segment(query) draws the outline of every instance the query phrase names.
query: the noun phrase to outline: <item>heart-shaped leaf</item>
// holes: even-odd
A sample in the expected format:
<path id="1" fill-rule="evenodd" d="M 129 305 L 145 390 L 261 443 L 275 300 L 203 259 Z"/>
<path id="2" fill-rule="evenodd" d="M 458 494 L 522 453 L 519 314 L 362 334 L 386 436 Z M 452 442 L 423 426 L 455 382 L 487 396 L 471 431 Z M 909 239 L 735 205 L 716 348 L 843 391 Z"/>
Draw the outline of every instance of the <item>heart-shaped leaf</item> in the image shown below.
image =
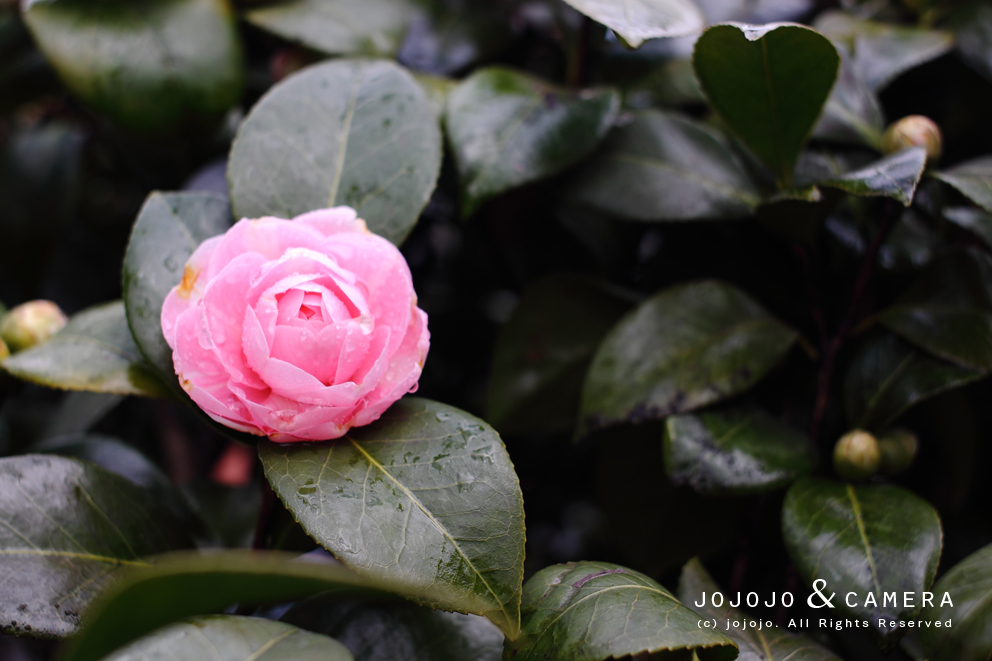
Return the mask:
<path id="1" fill-rule="evenodd" d="M 839 595 L 832 603 L 842 613 L 865 620 L 888 648 L 907 630 L 890 623 L 914 619 L 922 604 L 922 592 L 933 584 L 942 545 L 941 524 L 936 511 L 927 502 L 910 492 L 895 486 L 884 484 L 857 487 L 817 478 L 802 478 L 787 491 L 782 511 L 782 528 L 785 545 L 794 564 L 808 584 L 823 578 L 822 593 Z M 884 595 L 893 592 L 899 595 L 894 602 Z M 913 597 L 907 604 L 903 593 L 912 593 Z"/>
<path id="2" fill-rule="evenodd" d="M 636 48 L 649 39 L 688 35 L 701 29 L 705 23 L 704 16 L 691 0 L 565 0 L 572 7 L 614 31 L 630 46 Z"/>
<path id="3" fill-rule="evenodd" d="M 415 11 L 415 5 L 407 0 L 335 0 L 331 3 L 324 0 L 292 0 L 251 9 L 243 15 L 247 21 L 265 30 L 318 51 L 332 55 L 343 54 L 392 55 L 397 51 L 406 28 Z"/>
<path id="4" fill-rule="evenodd" d="M 987 661 L 992 655 L 992 627 L 988 627 L 992 616 L 992 545 L 988 545 L 970 555 L 947 572 L 933 588 L 934 596 L 933 604 L 924 608 L 920 615 L 921 625 L 920 638 L 929 660 L 936 661 Z M 932 623 L 937 621 L 944 623 L 951 621 L 953 626 L 935 627 Z M 951 603 L 944 604 L 945 593 L 950 597 Z"/>
<path id="5" fill-rule="evenodd" d="M 768 491 L 788 486 L 797 478 L 812 471 L 815 461 L 815 453 L 807 437 L 758 409 L 734 409 L 723 412 L 710 411 L 697 414 L 682 414 L 668 417 L 665 422 L 664 451 L 666 472 L 675 484 L 688 484 L 701 494 L 748 493 Z"/>
<path id="6" fill-rule="evenodd" d="M 494 351 L 487 420 L 504 433 L 527 431 L 567 431 L 573 428 L 577 416 L 582 379 L 597 347 L 605 334 L 631 306 L 631 300 L 592 279 L 566 274 L 555 274 L 528 286 L 510 320 L 501 331 Z"/>
<path id="7" fill-rule="evenodd" d="M 180 124 L 206 118 L 218 118 L 239 101 L 244 84 L 242 51 L 234 16 L 226 0 L 172 0 L 168 2 L 135 2 L 128 0 L 106 0 L 95 4 L 86 0 L 24 0 L 24 18 L 41 50 L 67 87 L 96 110 L 137 131 L 168 130 Z"/>
<path id="8" fill-rule="evenodd" d="M 842 661 L 830 651 L 805 637 L 777 627 L 745 628 L 728 626 L 728 622 L 738 619 L 748 620 L 750 616 L 746 612 L 727 606 L 715 607 L 707 596 L 721 591 L 698 559 L 694 558 L 683 567 L 678 590 L 678 599 L 700 615 L 714 620 L 717 628 L 736 642 L 741 652 L 736 661 Z"/>
<path id="9" fill-rule="evenodd" d="M 341 600 L 332 596 L 319 596 L 297 603 L 282 617 L 281 621 L 335 638 L 352 651 L 357 661 L 391 661 L 398 659 L 406 661 L 501 661 L 503 653 L 504 634 L 487 619 L 478 616 L 438 611 L 408 603 L 388 603 L 372 600 Z"/>
<path id="10" fill-rule="evenodd" d="M 305 631 L 281 622 L 258 618 L 229 615 L 212 615 L 193 618 L 187 621 L 169 625 L 137 640 L 106 657 L 104 661 L 145 661 L 149 659 L 183 659 L 187 661 L 327 661 L 353 661 L 352 655 L 342 644 L 326 636 Z"/>
<path id="11" fill-rule="evenodd" d="M 878 318 L 881 323 L 914 344 L 938 356 L 972 369 L 984 371 L 992 370 L 992 258 L 976 250 L 956 250 L 943 255 L 922 271 L 913 284 L 893 305 L 879 314 Z"/>
<path id="12" fill-rule="evenodd" d="M 906 206 L 911 204 L 918 183 L 923 173 L 927 158 L 925 149 L 921 147 L 905 149 L 885 157 L 865 167 L 846 173 L 839 177 L 818 182 L 820 186 L 840 189 L 850 194 L 865 197 L 891 197 Z"/>
<path id="13" fill-rule="evenodd" d="M 879 332 L 870 334 L 864 341 L 851 361 L 844 383 L 844 398 L 847 421 L 852 428 L 863 428 L 875 431 L 883 431 L 911 407 L 928 398 L 951 389 L 962 386 L 984 377 L 985 373 L 958 366 L 916 349 L 895 335 Z"/>
<path id="14" fill-rule="evenodd" d="M 433 607 L 488 616 L 510 637 L 517 635 L 524 552 L 523 502 L 513 465 L 498 434 L 482 421 L 455 408 L 427 400 L 406 398 L 393 405 L 375 424 L 354 429 L 336 443 L 296 444 L 260 443 L 258 447 L 266 477 L 281 500 L 311 536 L 353 570 L 383 586 L 419 594 L 421 602 Z"/>
<path id="15" fill-rule="evenodd" d="M 864 81 L 860 71 L 849 55 L 843 55 L 837 81 L 824 107 L 823 112 L 814 130 L 812 137 L 817 139 L 864 145 L 878 149 L 885 129 L 885 120 L 878 97 Z"/>
<path id="16" fill-rule="evenodd" d="M 462 216 L 468 216 L 486 200 L 502 192 L 556 173 L 590 154 L 613 125 L 619 109 L 619 95 L 615 90 L 604 88 L 573 91 L 551 85 L 539 79 L 504 68 L 493 67 L 476 71 L 449 94 L 446 112 L 446 128 L 458 168 L 462 191 Z"/>
<path id="17" fill-rule="evenodd" d="M 256 104 L 240 128 L 231 150 L 228 170 L 233 207 L 238 217 L 276 216 L 286 219 L 316 209 L 345 205 L 355 208 L 371 230 L 399 245 L 412 228 L 435 187 L 441 160 L 441 133 L 431 104 L 421 87 L 406 70 L 391 62 L 371 60 L 337 60 L 312 66 L 276 85 Z"/>
<path id="18" fill-rule="evenodd" d="M 605 338 L 596 353 L 585 380 L 580 409 L 580 434 L 621 423 L 657 419 L 703 406 L 742 392 L 761 380 L 786 354 L 798 337 L 797 333 L 777 320 L 745 293 L 733 286 L 719 281 L 702 281 L 676 286 L 659 292 L 621 319 Z"/>
<path id="19" fill-rule="evenodd" d="M 773 173 L 782 188 L 790 188 L 796 159 L 814 126 L 837 78 L 840 62 L 839 54 L 827 38 L 806 27 L 789 24 L 772 24 L 761 26 L 727 24 L 710 27 L 697 41 L 692 61 L 702 87 L 712 105 L 727 125 Z"/>
<path id="20" fill-rule="evenodd" d="M 947 169 L 934 172 L 933 176 L 952 186 L 987 211 L 992 213 L 992 156 L 985 156 L 976 159 L 970 160 Z"/>
<path id="21" fill-rule="evenodd" d="M 505 658 L 518 661 L 602 661 L 658 653 L 691 652 L 701 661 L 731 660 L 737 656 L 737 644 L 720 632 L 699 627 L 699 616 L 679 603 L 672 594 L 647 576 L 614 564 L 595 562 L 579 562 L 545 568 L 529 579 L 524 587 L 522 630 L 519 639 L 507 641 Z"/>
<path id="22" fill-rule="evenodd" d="M 750 215 L 760 200 L 760 194 L 723 136 L 711 127 L 678 115 L 649 110 L 638 113 L 632 122 L 614 129 L 607 138 L 603 149 L 583 167 L 569 188 L 569 194 L 573 199 L 615 216 L 643 221 L 742 217 Z"/>
<path id="23" fill-rule="evenodd" d="M 191 547 L 193 543 L 179 521 L 148 491 L 95 465 L 75 459 L 42 455 L 24 455 L 0 460 L 0 574 L 4 589 L 0 593 L 0 632 L 49 638 L 66 636 L 76 630 L 82 609 L 125 568 L 146 565 L 145 556 Z"/>
<path id="24" fill-rule="evenodd" d="M 123 303 L 118 301 L 93 307 L 74 315 L 62 330 L 49 340 L 5 359 L 0 365 L 9 373 L 21 379 L 53 388 L 154 397 L 167 396 L 168 392 L 141 356 L 128 327 Z"/>

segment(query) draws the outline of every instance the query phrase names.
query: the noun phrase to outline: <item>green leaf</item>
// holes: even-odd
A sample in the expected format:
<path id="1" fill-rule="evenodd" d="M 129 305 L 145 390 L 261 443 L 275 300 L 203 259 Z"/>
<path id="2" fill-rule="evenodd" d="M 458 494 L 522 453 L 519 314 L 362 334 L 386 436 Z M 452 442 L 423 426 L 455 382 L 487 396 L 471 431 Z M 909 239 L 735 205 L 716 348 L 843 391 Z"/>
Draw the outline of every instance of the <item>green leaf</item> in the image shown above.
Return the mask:
<path id="1" fill-rule="evenodd" d="M 446 128 L 458 168 L 462 192 L 461 208 L 463 217 L 471 215 L 484 201 L 504 191 L 552 175 L 581 160 L 592 152 L 613 125 L 619 109 L 619 93 L 607 87 L 574 91 L 554 86 L 536 78 L 504 68 L 493 67 L 476 71 L 449 94 L 446 112 Z"/>
<path id="2" fill-rule="evenodd" d="M 231 150 L 228 173 L 235 216 L 254 218 L 269 215 L 287 219 L 315 209 L 344 205 L 354 207 L 372 230 L 399 245 L 412 228 L 435 187 L 441 160 L 441 135 L 432 106 L 421 87 L 406 70 L 391 62 L 368 60 L 338 60 L 312 66 L 276 85 L 256 104 L 240 128 Z"/>
<path id="3" fill-rule="evenodd" d="M 335 564 L 305 559 L 289 554 L 271 551 L 226 551 L 206 553 L 174 553 L 155 559 L 152 566 L 129 571 L 102 593 L 85 615 L 85 627 L 70 640 L 61 661 L 98 661 L 116 649 L 167 624 L 191 617 L 220 611 L 236 603 L 244 605 L 287 602 L 329 591 L 339 592 L 341 596 L 386 595 L 353 573 Z"/>
<path id="4" fill-rule="evenodd" d="M 167 396 L 167 391 L 144 361 L 129 331 L 122 302 L 118 301 L 92 307 L 73 316 L 62 330 L 49 340 L 5 359 L 0 366 L 15 377 L 52 388 L 155 397 Z"/>
<path id="5" fill-rule="evenodd" d="M 973 159 L 944 170 L 934 172 L 933 176 L 950 185 L 987 211 L 992 213 L 992 156 L 986 156 Z"/>
<path id="6" fill-rule="evenodd" d="M 261 502 L 261 487 L 255 480 L 241 487 L 230 487 L 216 483 L 205 478 L 201 478 L 183 486 L 184 494 L 195 503 L 201 516 L 216 535 L 212 541 L 215 545 L 227 548 L 249 548 L 253 545 Z"/>
<path id="7" fill-rule="evenodd" d="M 969 556 L 949 570 L 933 588 L 934 602 L 922 610 L 920 617 L 921 621 L 952 621 L 953 626 L 937 628 L 932 625 L 921 627 L 919 632 L 923 647 L 932 661 L 987 661 L 992 654 L 992 629 L 988 626 L 992 617 L 992 545 L 988 545 Z M 953 605 L 941 605 L 945 592 L 950 596 Z"/>
<path id="8" fill-rule="evenodd" d="M 727 411 L 669 416 L 665 422 L 664 451 L 666 473 L 676 485 L 688 484 L 698 492 L 706 495 L 755 493 L 773 490 L 790 485 L 795 479 L 812 471 L 816 456 L 808 438 L 760 410 L 733 409 Z"/>
<path id="9" fill-rule="evenodd" d="M 191 661 L 353 661 L 353 657 L 343 645 L 329 637 L 304 631 L 283 623 L 259 618 L 228 615 L 213 615 L 193 618 L 185 622 L 171 624 L 148 635 L 105 657 L 105 661 L 145 661 L 149 659 L 180 659 Z"/>
<path id="10" fill-rule="evenodd" d="M 670 592 L 645 575 L 614 564 L 598 562 L 579 562 L 545 568 L 529 579 L 524 587 L 522 631 L 519 639 L 507 641 L 505 658 L 519 661 L 602 661 L 644 654 L 685 651 L 687 660 L 690 649 L 700 661 L 718 661 L 734 659 L 737 655 L 737 645 L 722 633 L 698 626 L 699 616 L 678 602 Z"/>
<path id="11" fill-rule="evenodd" d="M 744 391 L 759 381 L 784 357 L 798 337 L 797 333 L 774 318 L 746 293 L 729 284 L 718 281 L 701 281 L 676 286 L 659 292 L 628 314 L 611 330 L 598 349 L 585 379 L 580 410 L 580 434 L 620 423 L 661 418 L 716 402 Z"/>
<path id="12" fill-rule="evenodd" d="M 697 41 L 693 56 L 693 63 L 702 87 L 713 107 L 727 125 L 773 173 L 781 188 L 790 188 L 795 161 L 813 128 L 837 78 L 840 62 L 838 53 L 829 40 L 809 28 L 790 24 L 772 24 L 764 26 L 725 24 L 709 28 Z"/>
<path id="13" fill-rule="evenodd" d="M 851 60 L 851 56 L 843 56 L 837 81 L 811 137 L 817 139 L 864 145 L 878 150 L 885 128 L 885 120 L 878 97 L 865 83 L 856 65 Z"/>
<path id="14" fill-rule="evenodd" d="M 736 661 L 842 661 L 828 650 L 807 638 L 776 626 L 744 629 L 727 625 L 728 620 L 751 618 L 746 612 L 726 606 L 715 607 L 707 596 L 721 591 L 698 559 L 694 558 L 683 567 L 679 583 L 678 594 L 679 600 L 700 615 L 714 620 L 718 629 L 736 642 L 741 650 Z M 695 604 L 704 603 L 702 607 Z"/>
<path id="15" fill-rule="evenodd" d="M 112 0 L 95 3 L 85 0 L 25 0 L 23 15 L 37 43 L 66 86 L 89 105 L 131 129 L 139 131 L 167 130 L 185 122 L 219 117 L 239 101 L 244 84 L 242 50 L 233 14 L 226 0 L 171 0 L 155 2 Z"/>
<path id="16" fill-rule="evenodd" d="M 837 178 L 818 182 L 822 186 L 840 189 L 850 194 L 863 197 L 891 197 L 906 206 L 911 204 L 918 183 L 923 173 L 927 158 L 925 149 L 921 147 L 905 149 L 887 156 L 865 167 L 845 174 Z"/>
<path id="17" fill-rule="evenodd" d="M 826 581 L 823 592 L 838 594 L 833 603 L 840 613 L 868 621 L 872 631 L 880 636 L 886 647 L 893 645 L 906 630 L 890 624 L 893 620 L 906 621 L 914 619 L 922 603 L 922 591 L 929 589 L 934 580 L 942 544 L 941 524 L 937 512 L 926 502 L 909 491 L 887 484 L 856 486 L 815 478 L 801 478 L 787 492 L 782 512 L 782 532 L 789 556 L 807 583 L 822 579 Z M 915 593 L 912 606 L 907 606 L 903 596 L 905 592 Z M 897 592 L 897 599 L 886 604 L 883 593 Z M 845 598 L 849 592 L 856 592 L 851 608 Z"/>
<path id="18" fill-rule="evenodd" d="M 539 281 L 525 289 L 519 305 L 511 318 L 501 331 L 494 351 L 490 384 L 487 420 L 504 434 L 525 431 L 569 431 L 574 426 L 578 411 L 582 379 L 597 347 L 605 334 L 631 306 L 630 299 L 592 279 L 568 274 L 555 274 Z"/>
<path id="19" fill-rule="evenodd" d="M 915 348 L 895 335 L 881 332 L 874 332 L 867 336 L 852 359 L 844 381 L 844 399 L 847 422 L 853 428 L 863 428 L 878 432 L 883 431 L 911 407 L 924 400 L 945 391 L 968 384 L 985 376 L 983 372 L 967 369 L 932 356 Z"/>
<path id="20" fill-rule="evenodd" d="M 147 491 L 118 476 L 92 464 L 69 458 L 38 455 L 24 455 L 0 460 L 0 573 L 4 588 L 0 594 L 0 632 L 39 637 L 63 637 L 75 631 L 82 609 L 125 568 L 145 565 L 144 556 L 190 547 L 193 543 L 177 519 Z"/>
<path id="21" fill-rule="evenodd" d="M 649 110 L 637 113 L 632 121 L 615 129 L 607 138 L 603 149 L 581 169 L 568 190 L 571 198 L 612 215 L 642 221 L 738 218 L 750 215 L 760 200 L 760 195 L 725 138 L 710 126 L 673 114 Z"/>
<path id="22" fill-rule="evenodd" d="M 354 429 L 336 443 L 294 444 L 260 443 L 258 447 L 266 477 L 281 500 L 311 536 L 353 570 L 389 588 L 418 593 L 421 603 L 446 610 L 486 615 L 510 637 L 517 635 L 524 552 L 523 502 L 515 472 L 499 435 L 482 421 L 455 408 L 427 400 L 406 398 L 393 405 L 375 424 Z"/>
<path id="23" fill-rule="evenodd" d="M 686 106 L 705 104 L 706 98 L 701 89 L 690 59 L 668 59 L 653 68 L 649 73 L 624 87 L 624 106 L 628 108 L 640 108 Z"/>
<path id="24" fill-rule="evenodd" d="M 942 212 L 943 217 L 954 224 L 971 232 L 988 246 L 992 248 L 992 215 L 979 209 L 968 207 L 943 207 Z"/>
<path id="25" fill-rule="evenodd" d="M 481 60 L 495 59 L 506 48 L 513 38 L 513 32 L 509 18 L 503 8 L 495 3 L 449 3 L 442 0 L 430 0 L 422 3 L 424 11 L 411 22 L 397 58 L 402 64 L 414 70 L 440 75 L 454 75 Z"/>
<path id="26" fill-rule="evenodd" d="M 964 7 L 952 16 L 950 27 L 954 28 L 957 50 L 963 60 L 992 83 L 992 7 L 983 2 L 975 2 Z"/>
<path id="27" fill-rule="evenodd" d="M 101 420 L 124 400 L 126 396 L 103 393 L 97 393 L 85 391 L 73 391 L 65 394 L 57 408 L 47 420 L 39 438 L 48 438 L 87 431 Z"/>
<path id="28" fill-rule="evenodd" d="M 813 27 L 851 53 L 855 65 L 871 90 L 879 90 L 906 71 L 947 53 L 954 46 L 954 38 L 950 32 L 902 26 L 887 23 L 859 20 L 841 11 L 829 11 L 819 15 Z"/>
<path id="29" fill-rule="evenodd" d="M 564 0 L 572 7 L 612 30 L 630 46 L 636 48 L 648 39 L 683 36 L 688 35 L 701 29 L 705 23 L 704 16 L 691 0 L 624 0 L 620 2 L 616 0 Z"/>
<path id="30" fill-rule="evenodd" d="M 318 51 L 333 55 L 342 54 L 391 55 L 397 51 L 406 28 L 415 11 L 415 5 L 408 0 L 335 0 L 331 3 L 324 0 L 291 0 L 249 10 L 243 15 L 247 21 L 265 30 Z"/>
<path id="31" fill-rule="evenodd" d="M 908 290 L 896 300 L 895 304 L 879 314 L 877 319 L 885 326 L 916 345 L 940 357 L 970 368 L 983 371 L 992 370 L 992 258 L 976 250 L 956 250 L 944 254 L 922 271 Z"/>
<path id="32" fill-rule="evenodd" d="M 424 92 L 439 122 L 443 121 L 448 95 L 458 86 L 458 81 L 449 78 L 427 74 L 419 73 L 414 73 L 413 76 Z"/>
<path id="33" fill-rule="evenodd" d="M 504 637 L 501 631 L 487 619 L 478 616 L 438 611 L 408 603 L 387 603 L 371 600 L 342 601 L 331 596 L 314 597 L 293 606 L 281 619 L 289 624 L 330 636 L 338 640 L 351 650 L 357 661 L 478 661 L 498 661 L 502 659 Z"/>

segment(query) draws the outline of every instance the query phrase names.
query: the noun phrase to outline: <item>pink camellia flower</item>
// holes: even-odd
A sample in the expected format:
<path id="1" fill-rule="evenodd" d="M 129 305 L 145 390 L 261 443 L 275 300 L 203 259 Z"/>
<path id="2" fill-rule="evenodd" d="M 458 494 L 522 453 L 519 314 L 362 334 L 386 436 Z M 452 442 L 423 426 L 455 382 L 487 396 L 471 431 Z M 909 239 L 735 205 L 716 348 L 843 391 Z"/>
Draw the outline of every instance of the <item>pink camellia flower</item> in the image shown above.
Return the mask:
<path id="1" fill-rule="evenodd" d="M 274 218 L 242 219 L 223 235 L 203 241 L 187 262 L 181 283 L 170 291 L 163 305 L 161 320 L 164 335 L 173 352 L 174 368 L 185 391 L 211 418 L 229 427 L 282 442 L 336 439 L 353 427 L 371 423 L 404 394 L 415 391 L 429 347 L 427 316 L 418 306 L 409 269 L 399 250 L 385 239 L 370 232 L 352 208 L 338 207 L 310 212 L 290 220 Z"/>

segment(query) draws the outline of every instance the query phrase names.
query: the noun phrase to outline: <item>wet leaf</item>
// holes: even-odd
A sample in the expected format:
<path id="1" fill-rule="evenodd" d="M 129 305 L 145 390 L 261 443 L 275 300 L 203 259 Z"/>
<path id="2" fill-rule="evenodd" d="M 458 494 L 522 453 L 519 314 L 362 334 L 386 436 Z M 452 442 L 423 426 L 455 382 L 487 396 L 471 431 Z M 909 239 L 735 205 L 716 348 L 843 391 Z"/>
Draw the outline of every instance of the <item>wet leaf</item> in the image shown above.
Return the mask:
<path id="1" fill-rule="evenodd" d="M 106 657 L 104 661 L 145 661 L 149 659 L 179 658 L 189 661 L 352 661 L 353 657 L 343 645 L 329 637 L 301 630 L 284 623 L 259 618 L 228 615 L 212 615 L 193 618 L 185 622 L 172 624 L 131 643 Z"/>
<path id="2" fill-rule="evenodd" d="M 868 621 L 873 632 L 880 636 L 884 646 L 891 647 L 906 630 L 887 623 L 914 619 L 922 604 L 922 592 L 929 589 L 934 580 L 942 544 L 941 524 L 937 513 L 930 504 L 908 491 L 892 485 L 880 484 L 855 487 L 818 478 L 801 478 L 787 492 L 782 512 L 782 531 L 789 556 L 808 585 L 819 578 L 827 581 L 822 591 L 839 595 L 832 601 L 840 613 Z M 897 600 L 886 603 L 883 593 L 897 592 Z M 906 592 L 915 594 L 910 607 L 902 597 Z M 852 608 L 844 598 L 852 591 L 856 593 Z"/>
<path id="3" fill-rule="evenodd" d="M 688 35 L 701 29 L 705 24 L 703 15 L 691 0 L 625 0 L 621 3 L 614 0 L 564 0 L 572 7 L 614 31 L 630 46 L 636 48 L 649 39 Z"/>
<path id="4" fill-rule="evenodd" d="M 638 113 L 632 122 L 614 129 L 606 139 L 603 149 L 581 169 L 569 187 L 569 197 L 615 216 L 643 221 L 743 218 L 751 214 L 760 200 L 760 195 L 725 138 L 713 128 L 677 115 L 648 110 Z"/>
<path id="5" fill-rule="evenodd" d="M 23 15 L 38 45 L 67 87 L 93 108 L 135 131 L 170 130 L 181 124 L 204 119 L 217 119 L 240 100 L 244 82 L 242 51 L 233 13 L 225 0 L 175 0 L 159 2 L 64 0 L 53 1 L 25 0 Z"/>
<path id="6" fill-rule="evenodd" d="M 891 197 L 906 206 L 911 204 L 918 183 L 923 173 L 927 158 L 925 148 L 916 147 L 902 150 L 887 156 L 865 167 L 845 174 L 840 177 L 817 182 L 822 186 L 840 189 L 850 194 L 865 197 Z"/>
<path id="7" fill-rule="evenodd" d="M 334 55 L 342 54 L 391 55 L 397 51 L 408 23 L 414 15 L 416 6 L 408 0 L 335 0 L 331 3 L 324 0 L 290 0 L 248 10 L 244 15 L 247 21 L 265 30 L 323 53 Z"/>
<path id="8" fill-rule="evenodd" d="M 647 576 L 614 564 L 598 562 L 580 562 L 549 567 L 532 576 L 524 586 L 523 615 L 521 637 L 506 643 L 506 658 L 516 661 L 602 661 L 643 654 L 692 650 L 700 661 L 734 659 L 737 655 L 737 644 L 719 632 L 698 627 L 699 616 L 678 602 L 673 595 Z"/>
<path id="9" fill-rule="evenodd" d="M 18 378 L 51 388 L 154 397 L 165 397 L 168 391 L 145 362 L 132 337 L 126 321 L 123 302 L 118 301 L 92 307 L 73 316 L 62 330 L 46 342 L 17 353 L 2 362 L 2 368 Z"/>
<path id="10" fill-rule="evenodd" d="M 145 556 L 191 547 L 193 543 L 181 524 L 149 491 L 95 465 L 75 459 L 40 455 L 24 455 L 0 460 L 0 572 L 4 586 L 0 596 L 0 629 L 5 633 L 49 638 L 67 636 L 77 629 L 81 612 L 89 602 L 119 575 L 123 568 L 146 565 Z"/>
<path id="11" fill-rule="evenodd" d="M 885 120 L 878 97 L 864 81 L 858 68 L 852 61 L 850 56 L 842 54 L 841 65 L 837 81 L 814 130 L 812 137 L 817 139 L 864 145 L 878 149 L 885 129 Z"/>
<path id="12" fill-rule="evenodd" d="M 565 274 L 555 274 L 539 281 L 525 289 L 519 305 L 499 336 L 494 351 L 487 420 L 504 433 L 527 431 L 568 431 L 574 426 L 578 411 L 582 379 L 596 349 L 605 334 L 631 306 L 631 300 L 593 279 Z"/>
<path id="13" fill-rule="evenodd" d="M 287 219 L 314 209 L 344 205 L 354 207 L 372 231 L 399 245 L 412 228 L 435 186 L 441 162 L 441 135 L 433 109 L 422 88 L 407 71 L 392 62 L 371 60 L 337 60 L 312 66 L 276 85 L 256 104 L 240 128 L 230 153 L 229 176 L 232 203 L 237 217 L 255 218 L 270 215 Z"/>
<path id="14" fill-rule="evenodd" d="M 844 399 L 847 421 L 852 428 L 862 428 L 882 432 L 911 407 L 928 398 L 954 388 L 962 386 L 984 377 L 985 373 L 961 367 L 916 349 L 897 336 L 882 332 L 873 332 L 865 338 L 851 361 L 844 383 Z"/>
<path id="15" fill-rule="evenodd" d="M 726 606 L 714 607 L 708 596 L 722 590 L 712 579 L 698 558 L 693 558 L 683 567 L 678 590 L 678 599 L 700 615 L 714 620 L 718 629 L 736 642 L 740 649 L 737 661 L 842 661 L 830 651 L 807 638 L 776 626 L 757 629 L 728 627 L 725 622 L 738 618 L 747 620 L 751 617 L 744 611 Z M 706 603 L 699 608 L 698 603 Z"/>
<path id="16" fill-rule="evenodd" d="M 992 156 L 986 156 L 970 160 L 947 169 L 934 172 L 934 176 L 955 188 L 967 197 L 987 211 L 992 213 Z"/>
<path id="17" fill-rule="evenodd" d="M 711 26 L 697 41 L 693 56 L 694 67 L 702 87 L 713 107 L 727 125 L 773 173 L 781 188 L 790 188 L 796 159 L 815 125 L 837 77 L 840 63 L 839 55 L 829 40 L 809 28 L 790 24 L 773 24 L 755 27 L 736 24 Z M 758 95 L 755 90 L 768 91 Z"/>
<path id="18" fill-rule="evenodd" d="M 467 217 L 488 199 L 504 191 L 552 175 L 588 156 L 612 127 L 619 109 L 619 93 L 609 88 L 588 89 L 576 92 L 551 85 L 539 79 L 506 68 L 493 67 L 476 71 L 449 94 L 446 112 L 446 127 L 457 165 L 462 189 L 461 214 Z"/>
<path id="19" fill-rule="evenodd" d="M 675 484 L 687 484 L 700 493 L 708 495 L 753 493 L 773 490 L 787 486 L 799 477 L 812 471 L 815 461 L 813 447 L 806 436 L 757 409 L 732 409 L 725 411 L 709 411 L 696 414 L 681 414 L 668 417 L 665 422 L 664 451 L 666 472 Z"/>
<path id="20" fill-rule="evenodd" d="M 774 318 L 747 294 L 733 286 L 719 281 L 701 281 L 676 286 L 659 292 L 621 319 L 605 338 L 596 353 L 585 380 L 580 409 L 580 433 L 615 424 L 661 418 L 700 407 L 742 392 L 761 380 L 785 355 L 797 339 L 797 333 Z"/>
<path id="21" fill-rule="evenodd" d="M 879 314 L 877 319 L 885 326 L 916 345 L 937 356 L 975 370 L 987 371 L 992 369 L 992 257 L 975 250 L 956 250 L 944 254 L 923 270 L 910 287 L 893 305 Z"/>
<path id="22" fill-rule="evenodd" d="M 519 604 L 524 552 L 523 502 L 515 472 L 499 435 L 482 421 L 455 408 L 427 400 L 406 397 L 392 406 L 375 424 L 353 430 L 338 442 L 310 444 L 258 444 L 265 474 L 278 496 L 311 536 L 353 570 L 383 586 L 418 594 L 421 602 L 433 607 L 488 616 L 511 638 L 519 631 Z"/>
<path id="23" fill-rule="evenodd" d="M 933 661 L 986 661 L 992 654 L 992 630 L 989 626 L 992 610 L 992 545 L 988 545 L 970 555 L 947 572 L 933 588 L 934 598 L 933 605 L 923 609 L 920 616 L 921 621 L 952 621 L 953 627 L 922 626 L 919 631 L 921 641 L 929 659 Z M 950 597 L 953 604 L 941 605 L 945 591 Z"/>

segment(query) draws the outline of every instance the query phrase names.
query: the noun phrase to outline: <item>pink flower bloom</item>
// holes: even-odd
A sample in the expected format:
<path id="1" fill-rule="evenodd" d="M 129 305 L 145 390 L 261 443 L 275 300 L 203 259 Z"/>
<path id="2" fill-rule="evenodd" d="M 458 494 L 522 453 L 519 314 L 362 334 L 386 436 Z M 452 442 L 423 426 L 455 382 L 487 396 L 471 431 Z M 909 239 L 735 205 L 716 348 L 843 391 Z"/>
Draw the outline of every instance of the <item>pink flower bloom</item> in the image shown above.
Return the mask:
<path id="1" fill-rule="evenodd" d="M 211 418 L 229 427 L 282 442 L 336 439 L 353 427 L 371 423 L 404 394 L 415 391 L 429 347 L 427 316 L 418 306 L 409 269 L 399 250 L 385 239 L 370 232 L 350 207 L 317 210 L 289 220 L 274 218 L 242 219 L 224 234 L 204 241 L 186 263 L 182 282 L 169 293 L 163 305 L 161 319 L 164 336 L 173 351 L 174 368 L 185 391 Z"/>

